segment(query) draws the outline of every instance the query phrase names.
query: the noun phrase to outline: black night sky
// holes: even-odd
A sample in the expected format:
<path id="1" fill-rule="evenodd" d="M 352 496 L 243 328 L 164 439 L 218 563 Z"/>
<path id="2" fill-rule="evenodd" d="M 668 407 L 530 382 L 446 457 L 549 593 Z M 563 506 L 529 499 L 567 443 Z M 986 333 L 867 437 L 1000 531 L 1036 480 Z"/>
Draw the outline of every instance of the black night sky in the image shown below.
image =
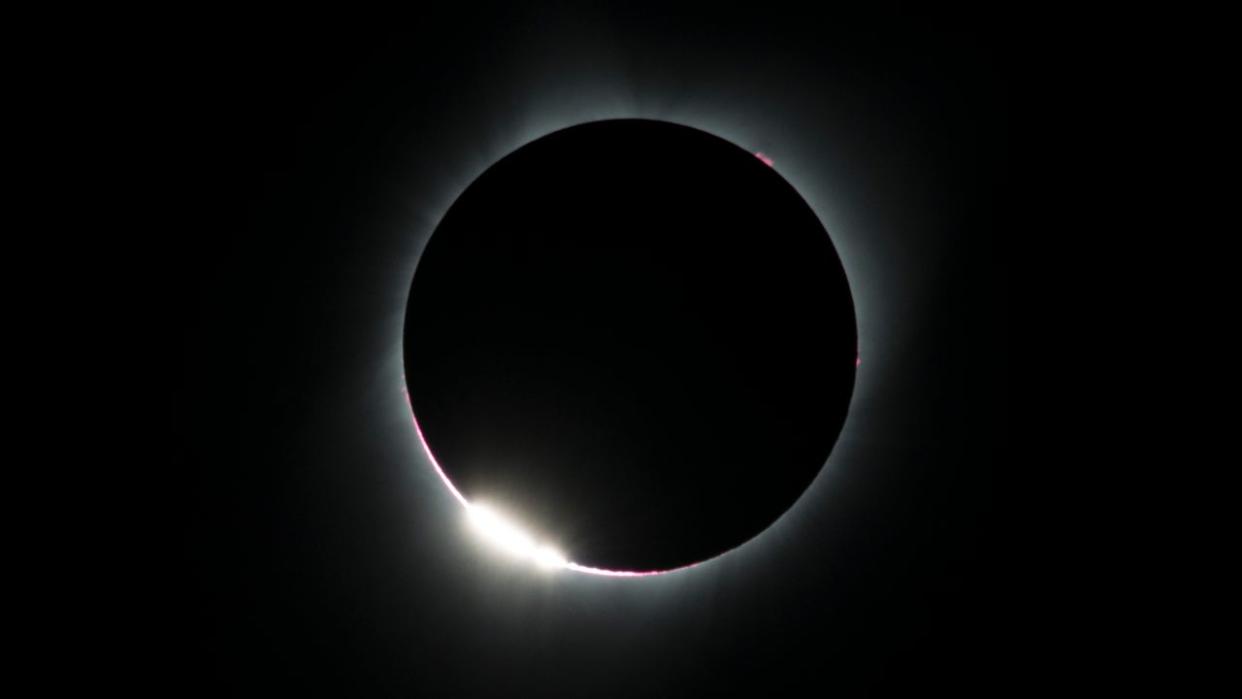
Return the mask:
<path id="1" fill-rule="evenodd" d="M 188 32 L 173 72 L 180 90 L 169 147 L 187 164 L 185 229 L 173 232 L 179 282 L 188 292 L 174 410 L 185 478 L 176 553 L 187 570 L 168 673 L 170 696 L 201 691 L 217 696 L 306 692 L 353 696 L 690 696 L 730 690 L 762 696 L 940 690 L 976 695 L 1001 690 L 1012 606 L 997 560 L 1001 478 L 1012 465 L 1007 440 L 1008 105 L 997 37 L 957 23 L 765 13 L 675 13 L 595 6 L 432 13 L 369 27 L 307 20 L 202 26 Z M 415 412 L 430 414 L 462 466 L 521 455 L 554 491 L 585 493 L 568 512 L 531 496 L 529 519 L 580 543 L 604 561 L 663 567 L 760 530 L 813 477 L 800 499 L 764 533 L 716 559 L 662 576 L 615 578 L 539 569 L 482 541 L 424 453 L 407 404 L 407 300 L 426 322 L 423 337 L 425 375 L 410 375 Z M 518 147 L 563 128 L 610 118 L 681 123 L 739 147 L 681 168 L 679 142 L 620 135 L 600 138 L 631 165 L 595 180 L 566 178 L 536 197 L 502 185 L 507 204 L 459 215 L 458 228 L 604 242 L 560 249 L 556 258 L 509 248 L 471 269 L 470 245 L 438 252 L 444 264 L 410 286 L 431 233 L 467 185 Z M 665 473 L 669 484 L 645 528 L 592 539 L 622 515 Z M 444 402 L 464 392 L 455 376 L 470 374 L 472 406 L 499 426 L 483 444 Z M 759 233 L 797 229 L 817 217 L 834 245 L 774 248 Z M 840 290 L 823 271 L 838 259 L 853 303 L 861 365 L 853 374 L 849 308 L 821 313 Z M 592 430 L 626 422 L 663 426 L 643 443 Z M 641 546 L 689 513 L 705 533 Z M 736 341 L 724 361 L 711 351 L 733 322 L 764 331 Z M 583 323 L 564 335 L 565 317 L 529 312 L 551 298 Z M 685 400 L 653 400 L 650 394 L 689 375 Z M 617 481 L 615 467 L 646 455 L 660 464 Z M 589 341 L 609 354 L 568 354 L 552 363 L 553 349 Z M 845 357 L 850 371 L 826 371 L 811 346 Z M 788 471 L 835 443 L 822 470 Z M 744 391 L 719 390 L 715 367 L 726 365 Z M 800 195 L 814 218 L 789 210 L 784 191 Z M 691 242 L 643 243 L 692 229 Z M 733 284 L 747 264 L 756 272 L 746 289 Z M 674 284 L 692 300 L 666 305 Z M 618 375 L 597 368 L 616 359 L 628 368 Z M 495 473 L 462 473 L 485 485 Z M 609 213 L 603 200 L 634 202 Z M 587 453 L 595 470 L 572 466 Z M 505 402 L 535 392 L 535 403 Z"/>

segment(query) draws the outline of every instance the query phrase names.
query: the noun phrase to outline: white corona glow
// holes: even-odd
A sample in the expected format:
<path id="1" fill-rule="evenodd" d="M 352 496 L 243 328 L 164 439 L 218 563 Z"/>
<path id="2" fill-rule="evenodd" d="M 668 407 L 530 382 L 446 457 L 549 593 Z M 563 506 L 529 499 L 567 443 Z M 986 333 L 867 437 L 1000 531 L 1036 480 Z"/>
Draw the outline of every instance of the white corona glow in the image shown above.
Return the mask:
<path id="1" fill-rule="evenodd" d="M 565 568 L 569 563 L 564 555 L 549 545 L 537 543 L 533 537 L 520 527 L 498 513 L 492 508 L 483 504 L 467 504 L 467 511 L 471 525 L 483 538 L 511 555 L 533 561 L 542 568 L 553 569 Z"/>

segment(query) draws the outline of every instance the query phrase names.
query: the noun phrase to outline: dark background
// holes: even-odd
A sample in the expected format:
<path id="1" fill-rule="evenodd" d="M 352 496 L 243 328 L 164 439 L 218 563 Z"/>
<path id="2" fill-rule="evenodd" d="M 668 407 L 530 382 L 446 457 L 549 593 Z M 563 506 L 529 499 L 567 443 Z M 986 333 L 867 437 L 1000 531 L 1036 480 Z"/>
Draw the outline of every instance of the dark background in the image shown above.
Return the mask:
<path id="1" fill-rule="evenodd" d="M 331 19 L 187 23 L 170 33 L 163 129 L 184 207 L 167 239 L 182 345 L 171 414 L 181 443 L 174 557 L 187 566 L 176 590 L 168 678 L 181 688 L 240 694 L 319 690 L 356 696 L 377 693 L 676 695 L 727 689 L 780 692 L 952 688 L 971 693 L 995 690 L 1015 636 L 1007 621 L 1016 606 L 999 566 L 1001 479 L 1008 470 L 1005 254 L 1012 217 L 1005 204 L 1009 134 L 1000 39 L 963 21 L 762 14 L 674 14 L 600 8 L 483 9 L 348 27 Z M 476 173 L 528 137 L 605 115 L 678 119 L 770 155 L 820 215 L 838 247 L 857 300 L 862 364 L 850 417 L 832 458 L 802 501 L 761 538 L 701 568 L 649 579 L 615 580 L 542 572 L 497 557 L 463 530 L 460 512 L 419 452 L 401 392 L 400 335 L 405 298 L 419 250 L 443 209 Z"/>

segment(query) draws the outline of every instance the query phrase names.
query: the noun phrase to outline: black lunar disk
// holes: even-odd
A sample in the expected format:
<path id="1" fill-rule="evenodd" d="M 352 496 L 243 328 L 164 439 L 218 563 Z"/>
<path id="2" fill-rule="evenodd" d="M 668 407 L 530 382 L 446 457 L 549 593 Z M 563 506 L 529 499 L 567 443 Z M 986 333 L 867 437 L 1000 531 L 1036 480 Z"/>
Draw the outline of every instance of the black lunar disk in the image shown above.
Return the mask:
<path id="1" fill-rule="evenodd" d="M 799 498 L 825 462 L 845 421 L 855 378 L 857 351 L 855 313 L 844 269 L 822 224 L 793 187 L 754 154 L 704 131 L 665 122 L 627 119 L 580 124 L 532 141 L 491 166 L 458 197 L 429 240 L 414 272 L 404 330 L 404 358 L 411 405 L 427 446 L 449 479 L 469 502 L 490 504 L 582 566 L 621 571 L 659 571 L 704 561 L 741 544 L 764 530 Z"/>

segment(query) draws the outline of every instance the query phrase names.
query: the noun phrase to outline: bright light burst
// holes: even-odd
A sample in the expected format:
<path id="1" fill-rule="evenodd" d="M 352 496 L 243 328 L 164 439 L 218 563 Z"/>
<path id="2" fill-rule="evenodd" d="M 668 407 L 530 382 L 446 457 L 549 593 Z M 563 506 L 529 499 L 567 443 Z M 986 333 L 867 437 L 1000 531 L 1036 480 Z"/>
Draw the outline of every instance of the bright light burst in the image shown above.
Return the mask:
<path id="1" fill-rule="evenodd" d="M 536 544 L 533 538 L 518 526 L 508 521 L 487 505 L 470 503 L 451 481 L 436 459 L 414 414 L 408 391 L 403 387 L 407 409 L 424 452 L 437 473 L 455 499 L 465 507 L 472 526 L 482 537 L 512 554 L 533 562 L 544 569 L 564 569 L 596 576 L 632 578 L 655 576 L 696 567 L 702 562 L 664 570 L 635 571 L 602 569 L 573 562 L 554 547 Z"/>
<path id="2" fill-rule="evenodd" d="M 471 524 L 485 539 L 511 555 L 533 561 L 541 567 L 549 569 L 565 568 L 569 563 L 565 556 L 551 546 L 539 543 L 528 533 L 498 513 L 491 507 L 481 504 L 467 504 L 467 510 Z"/>

